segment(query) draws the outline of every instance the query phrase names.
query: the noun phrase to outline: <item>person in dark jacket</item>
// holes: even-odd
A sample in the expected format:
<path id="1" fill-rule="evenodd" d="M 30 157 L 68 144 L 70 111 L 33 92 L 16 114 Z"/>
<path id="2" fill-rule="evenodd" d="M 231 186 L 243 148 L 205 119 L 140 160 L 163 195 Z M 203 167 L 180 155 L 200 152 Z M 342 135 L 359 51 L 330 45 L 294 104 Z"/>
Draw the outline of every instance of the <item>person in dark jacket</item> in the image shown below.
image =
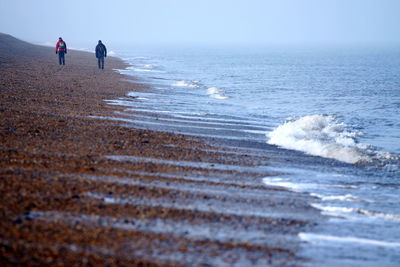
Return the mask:
<path id="1" fill-rule="evenodd" d="M 98 65 L 99 69 L 104 69 L 104 59 L 107 55 L 107 51 L 105 45 L 101 42 L 103 41 L 99 40 L 95 50 L 96 56 L 96 57 L 98 60 Z"/>
<path id="2" fill-rule="evenodd" d="M 65 65 L 65 54 L 67 54 L 67 46 L 64 40 L 60 37 L 56 45 L 56 54 L 58 54 L 59 60 L 59 64 L 61 65 Z"/>

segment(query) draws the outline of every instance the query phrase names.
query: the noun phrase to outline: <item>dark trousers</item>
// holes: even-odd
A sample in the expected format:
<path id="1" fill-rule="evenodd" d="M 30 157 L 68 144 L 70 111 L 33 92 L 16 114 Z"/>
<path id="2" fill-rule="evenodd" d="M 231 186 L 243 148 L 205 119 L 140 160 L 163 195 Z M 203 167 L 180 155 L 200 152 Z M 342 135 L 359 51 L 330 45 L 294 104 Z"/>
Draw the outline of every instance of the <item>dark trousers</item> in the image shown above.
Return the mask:
<path id="1" fill-rule="evenodd" d="M 61 65 L 65 65 L 65 51 L 58 51 L 59 60 L 59 64 Z"/>
<path id="2" fill-rule="evenodd" d="M 98 68 L 100 69 L 104 69 L 104 57 L 98 57 Z"/>

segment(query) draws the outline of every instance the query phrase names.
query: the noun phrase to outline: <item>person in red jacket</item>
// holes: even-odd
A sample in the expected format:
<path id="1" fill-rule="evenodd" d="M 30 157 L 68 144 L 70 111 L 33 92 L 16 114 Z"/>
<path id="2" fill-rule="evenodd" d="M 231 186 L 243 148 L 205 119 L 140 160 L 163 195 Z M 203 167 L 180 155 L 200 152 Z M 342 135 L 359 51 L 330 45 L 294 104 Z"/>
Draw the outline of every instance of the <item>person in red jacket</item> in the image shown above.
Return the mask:
<path id="1" fill-rule="evenodd" d="M 65 65 L 65 54 L 67 54 L 67 46 L 64 40 L 60 37 L 56 45 L 56 54 L 58 54 L 59 60 L 59 64 L 61 65 Z"/>

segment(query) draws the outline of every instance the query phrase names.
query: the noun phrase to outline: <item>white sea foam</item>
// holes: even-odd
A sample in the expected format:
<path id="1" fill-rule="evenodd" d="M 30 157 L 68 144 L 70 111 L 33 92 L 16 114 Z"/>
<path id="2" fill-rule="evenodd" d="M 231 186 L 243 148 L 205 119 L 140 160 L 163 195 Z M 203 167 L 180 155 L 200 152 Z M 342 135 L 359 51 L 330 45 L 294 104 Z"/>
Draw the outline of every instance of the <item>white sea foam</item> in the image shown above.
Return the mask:
<path id="1" fill-rule="evenodd" d="M 323 201 L 330 201 L 337 200 L 341 201 L 358 202 L 372 202 L 374 201 L 361 199 L 357 197 L 350 194 L 342 195 L 337 195 L 325 196 L 313 193 L 309 194 L 322 200 Z"/>
<path id="2" fill-rule="evenodd" d="M 207 89 L 207 94 L 211 97 L 217 99 L 228 99 L 229 97 L 225 95 L 223 90 L 221 88 L 215 87 L 211 87 Z"/>
<path id="3" fill-rule="evenodd" d="M 322 115 L 308 115 L 295 120 L 291 120 L 277 127 L 274 131 L 267 133 L 268 143 L 290 149 L 299 150 L 307 153 L 313 155 L 336 159 L 348 163 L 354 163 L 371 160 L 366 154 L 368 146 L 356 143 L 356 139 L 358 133 L 347 131 L 346 126 L 342 123 L 337 122 L 334 116 Z"/>
<path id="4" fill-rule="evenodd" d="M 199 86 L 198 81 L 187 82 L 183 80 L 179 81 L 178 81 L 171 85 L 174 85 L 172 86 L 182 87 L 195 88 L 199 88 Z"/>
<path id="5" fill-rule="evenodd" d="M 355 190 L 360 188 L 359 187 L 354 185 L 332 185 L 329 187 L 344 189 L 351 189 Z"/>
<path id="6" fill-rule="evenodd" d="M 291 190 L 303 192 L 313 190 L 317 190 L 320 188 L 333 188 L 350 189 L 355 190 L 359 188 L 356 186 L 347 186 L 331 184 L 317 183 L 301 183 L 297 182 L 295 183 L 286 178 L 276 178 L 264 177 L 263 179 L 263 183 L 267 185 L 274 186 L 284 187 Z M 320 198 L 322 198 L 322 196 L 314 193 L 311 193 L 311 195 Z M 342 197 L 343 196 L 337 196 L 336 200 Z M 334 197 L 330 200 L 332 200 L 336 197 Z"/>
<path id="7" fill-rule="evenodd" d="M 312 202 L 311 206 L 317 209 L 321 210 L 323 215 L 334 216 L 341 216 L 347 213 L 350 213 L 355 211 L 356 210 L 352 208 L 342 207 L 324 206 L 319 204 L 313 203 Z"/>
<path id="8" fill-rule="evenodd" d="M 301 184 L 297 183 L 293 183 L 289 181 L 287 180 L 289 179 L 279 178 L 274 178 L 267 177 L 263 178 L 263 183 L 270 186 L 277 186 L 286 188 L 290 189 L 294 191 L 301 191 L 302 188 L 303 190 L 305 186 Z"/>
<path id="9" fill-rule="evenodd" d="M 137 72 L 152 72 L 152 70 L 150 69 L 143 69 L 131 67 L 127 68 L 127 70 L 129 70 Z"/>
<path id="10" fill-rule="evenodd" d="M 380 218 L 386 220 L 400 222 L 400 214 L 393 214 L 378 212 L 365 210 L 363 209 L 357 209 L 357 211 L 360 215 L 361 214 L 377 218 Z"/>
<path id="11" fill-rule="evenodd" d="M 136 65 L 127 67 L 126 70 L 128 70 L 138 72 L 154 72 L 158 73 L 163 72 L 155 68 L 157 67 L 152 64 L 143 64 L 141 65 Z"/>
<path id="12" fill-rule="evenodd" d="M 400 220 L 400 215 L 398 214 L 393 214 L 367 210 L 358 208 L 338 207 L 329 206 L 325 206 L 318 204 L 314 203 L 310 205 L 322 211 L 322 214 L 330 216 L 341 217 L 356 218 L 357 215 L 362 215 L 375 219 L 383 219 L 383 220 L 399 222 Z M 353 216 L 348 216 L 349 214 L 353 214 Z"/>
<path id="13" fill-rule="evenodd" d="M 314 234 L 310 233 L 299 233 L 299 238 L 305 241 L 313 243 L 330 242 L 347 243 L 356 244 L 371 245 L 375 246 L 392 247 L 396 248 L 400 247 L 400 243 L 398 242 L 389 242 L 377 240 L 368 239 L 364 238 L 353 237 L 349 236 L 343 237 L 327 235 Z"/>
<path id="14" fill-rule="evenodd" d="M 180 117 L 187 118 L 198 119 L 198 116 L 204 116 L 208 115 L 208 113 L 200 112 L 179 111 L 165 110 L 147 109 L 143 108 L 131 108 L 126 110 L 133 111 L 145 112 L 154 113 L 163 113 L 176 114 L 183 115 Z M 129 96 L 135 96 L 135 92 L 131 92 L 133 93 L 128 93 Z M 188 116 L 183 116 L 186 115 Z"/>

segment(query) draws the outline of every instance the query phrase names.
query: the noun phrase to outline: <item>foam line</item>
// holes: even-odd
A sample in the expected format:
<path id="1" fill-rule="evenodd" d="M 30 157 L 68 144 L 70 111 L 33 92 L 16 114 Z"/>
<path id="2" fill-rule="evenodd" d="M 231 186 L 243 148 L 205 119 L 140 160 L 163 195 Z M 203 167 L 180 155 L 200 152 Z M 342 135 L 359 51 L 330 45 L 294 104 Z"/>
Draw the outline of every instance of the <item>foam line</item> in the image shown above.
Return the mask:
<path id="1" fill-rule="evenodd" d="M 346 237 L 341 237 L 328 235 L 324 235 L 309 233 L 299 233 L 299 238 L 305 241 L 313 243 L 330 242 L 344 243 L 353 244 L 359 244 L 375 246 L 381 246 L 386 247 L 399 248 L 400 247 L 400 243 L 398 242 L 389 242 L 369 239 L 353 237 L 350 236 Z"/>
<path id="2" fill-rule="evenodd" d="M 310 205 L 322 211 L 323 214 L 330 216 L 341 216 L 344 214 L 349 214 L 353 213 L 355 215 L 362 215 L 366 216 L 370 218 L 384 219 L 385 220 L 399 222 L 400 220 L 400 215 L 398 214 L 393 214 L 367 210 L 358 208 L 336 207 L 329 206 L 325 206 L 318 204 L 314 203 Z M 353 217 L 348 217 L 351 218 Z"/>
<path id="3" fill-rule="evenodd" d="M 265 198 L 267 191 L 263 190 L 240 188 L 222 184 L 205 184 L 189 182 L 166 181 L 156 180 L 149 181 L 132 178 L 125 178 L 110 176 L 96 175 L 83 175 L 79 176 L 67 176 L 71 179 L 75 178 L 78 179 L 83 179 L 91 181 L 98 181 L 106 183 L 111 183 L 124 185 L 139 186 L 151 188 L 157 188 L 173 190 L 190 193 L 196 195 L 203 194 L 232 197 L 236 199 L 242 198 L 245 199 L 256 199 L 256 200 Z M 158 177 L 158 175 L 153 173 L 152 177 Z"/>
<path id="4" fill-rule="evenodd" d="M 117 112 L 115 113 L 124 116 L 139 118 L 146 118 L 156 120 L 176 122 L 185 123 L 189 123 L 201 125 L 215 125 L 216 127 L 233 126 L 239 130 L 247 128 L 250 129 L 246 131 L 252 131 L 258 134 L 264 134 L 267 129 L 266 127 L 257 126 L 250 124 L 245 124 L 231 123 L 223 121 L 216 121 L 204 119 L 200 119 L 196 117 L 188 117 L 176 116 L 172 114 L 170 117 L 157 117 L 153 114 L 135 113 Z"/>
<path id="5" fill-rule="evenodd" d="M 91 226 L 101 227 L 129 231 L 135 231 L 164 234 L 171 234 L 177 237 L 183 237 L 199 240 L 213 240 L 225 242 L 244 242 L 252 244 L 264 245 L 267 243 L 272 243 L 276 245 L 280 243 L 287 242 L 294 238 L 289 236 L 277 234 L 269 234 L 264 231 L 255 229 L 239 229 L 226 224 L 220 227 L 211 223 L 193 223 L 190 221 L 177 221 L 169 219 L 160 219 L 154 218 L 140 219 L 132 217 L 124 217 L 123 219 L 115 217 L 83 214 L 76 214 L 64 212 L 46 211 L 34 211 L 29 214 L 36 219 L 58 223 L 62 222 L 71 224 L 82 223 Z"/>
<path id="6" fill-rule="evenodd" d="M 152 163 L 169 165 L 181 167 L 204 168 L 204 169 L 221 170 L 243 171 L 247 171 L 253 173 L 258 173 L 257 169 L 260 170 L 268 171 L 268 167 L 264 166 L 253 166 L 249 167 L 247 166 L 233 165 L 223 164 L 208 162 L 182 161 L 165 160 L 163 159 L 149 158 L 132 156 L 114 155 L 105 156 L 105 158 L 112 160 L 119 161 L 126 161 L 134 163 Z"/>
<path id="7" fill-rule="evenodd" d="M 212 200 L 189 198 L 178 198 L 174 199 L 156 198 L 150 198 L 135 196 L 134 195 L 127 197 L 111 197 L 111 195 L 94 192 L 87 192 L 85 196 L 102 201 L 106 204 L 115 205 L 126 205 L 150 207 L 158 207 L 175 209 L 192 211 L 209 212 L 220 214 L 239 216 L 253 216 L 263 218 L 273 218 L 296 219 L 302 220 L 310 215 L 304 212 L 301 212 L 295 207 L 288 205 L 276 206 L 278 205 L 254 205 L 254 203 L 249 202 L 240 202 L 233 200 L 231 203 L 225 200 L 211 199 Z"/>

